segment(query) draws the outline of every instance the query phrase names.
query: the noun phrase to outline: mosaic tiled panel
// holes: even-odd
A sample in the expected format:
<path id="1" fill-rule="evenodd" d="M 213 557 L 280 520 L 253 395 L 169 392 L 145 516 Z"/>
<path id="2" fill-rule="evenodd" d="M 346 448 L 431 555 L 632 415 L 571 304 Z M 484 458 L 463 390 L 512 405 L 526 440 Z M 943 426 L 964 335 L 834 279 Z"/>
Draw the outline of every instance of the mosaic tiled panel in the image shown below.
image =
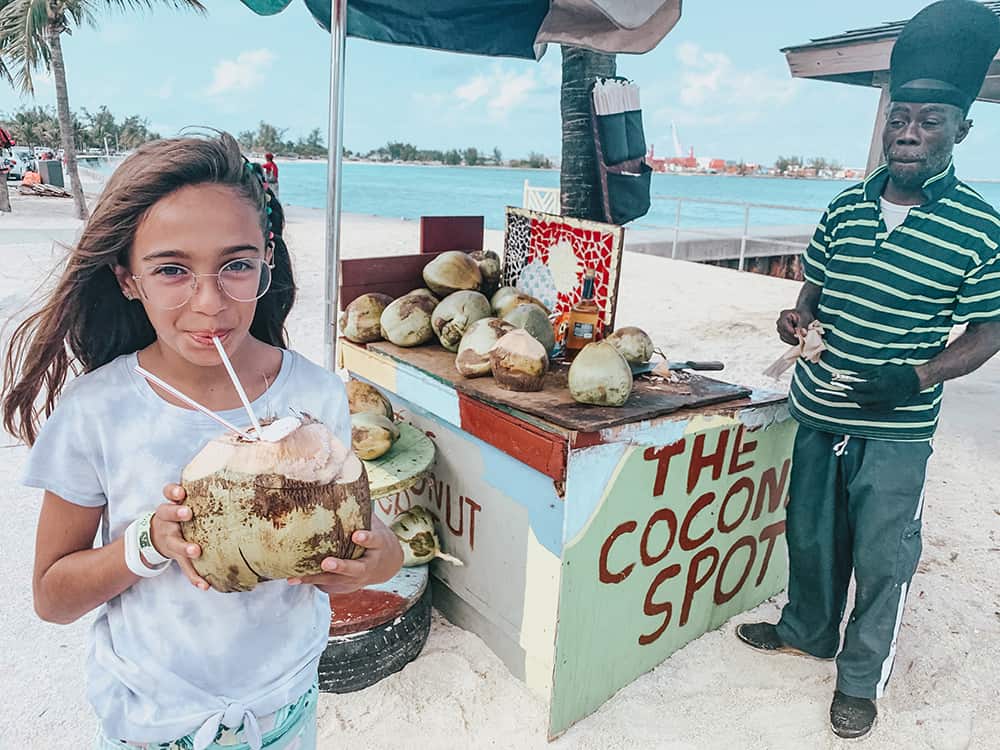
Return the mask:
<path id="1" fill-rule="evenodd" d="M 623 229 L 616 225 L 580 220 L 516 208 L 507 207 L 502 283 L 519 289 L 540 299 L 552 310 L 555 318 L 561 318 L 580 300 L 586 268 L 595 269 L 595 298 L 606 329 L 613 326 L 616 307 L 622 249 Z"/>

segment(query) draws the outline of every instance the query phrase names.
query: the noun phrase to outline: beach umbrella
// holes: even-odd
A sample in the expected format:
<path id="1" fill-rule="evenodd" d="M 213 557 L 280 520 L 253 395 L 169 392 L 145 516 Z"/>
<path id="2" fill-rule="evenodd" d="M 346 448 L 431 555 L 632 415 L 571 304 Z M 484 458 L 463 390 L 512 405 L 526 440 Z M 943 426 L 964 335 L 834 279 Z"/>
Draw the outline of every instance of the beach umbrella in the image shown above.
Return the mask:
<path id="1" fill-rule="evenodd" d="M 334 361 L 341 194 L 344 70 L 346 35 L 386 43 L 489 56 L 540 59 L 548 42 L 608 53 L 643 53 L 653 49 L 680 19 L 682 0 L 303 0 L 316 21 L 331 33 L 331 78 L 325 281 L 325 331 L 326 367 L 334 368 Z M 243 4 L 261 16 L 282 12 L 293 0 L 242 0 Z"/>

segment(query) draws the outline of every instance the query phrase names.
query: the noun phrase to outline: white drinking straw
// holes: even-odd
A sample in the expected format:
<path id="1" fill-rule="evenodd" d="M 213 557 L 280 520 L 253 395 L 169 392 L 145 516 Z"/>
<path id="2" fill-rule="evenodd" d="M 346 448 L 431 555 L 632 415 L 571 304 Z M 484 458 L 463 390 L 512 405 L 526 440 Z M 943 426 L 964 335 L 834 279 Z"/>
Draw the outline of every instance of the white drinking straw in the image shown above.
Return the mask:
<path id="1" fill-rule="evenodd" d="M 229 376 L 254 427 L 256 431 L 256 435 L 260 437 L 261 431 L 261 426 L 251 407 L 249 400 L 243 387 L 237 376 L 227 355 L 218 337 L 213 336 L 212 339 Z"/>
<path id="2" fill-rule="evenodd" d="M 139 374 L 165 390 L 219 423 L 231 431 L 248 440 L 254 440 L 254 438 L 229 422 L 219 415 L 189 397 L 155 375 L 145 370 L 137 364 L 134 369 Z"/>

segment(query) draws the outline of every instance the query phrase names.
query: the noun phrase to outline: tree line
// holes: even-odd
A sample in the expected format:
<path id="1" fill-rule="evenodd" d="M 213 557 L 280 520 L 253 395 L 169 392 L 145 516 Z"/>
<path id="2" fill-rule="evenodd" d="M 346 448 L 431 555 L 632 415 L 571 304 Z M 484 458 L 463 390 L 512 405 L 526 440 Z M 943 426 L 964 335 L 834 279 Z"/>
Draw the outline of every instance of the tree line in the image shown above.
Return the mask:
<path id="1" fill-rule="evenodd" d="M 161 138 L 160 134 L 150 130 L 149 121 L 138 115 L 130 115 L 119 121 L 107 106 L 102 106 L 93 113 L 85 108 L 71 115 L 74 141 L 77 149 L 82 150 L 107 148 L 112 151 L 132 149 L 147 141 Z M 35 106 L 23 108 L 8 115 L 0 114 L 0 125 L 10 131 L 19 145 L 32 146 L 56 147 L 60 142 L 59 122 L 55 109 L 50 107 Z"/>
<path id="2" fill-rule="evenodd" d="M 817 173 L 826 170 L 837 171 L 843 167 L 835 160 L 830 160 L 820 157 L 814 157 L 807 160 L 800 156 L 787 157 L 779 155 L 775 163 L 775 171 L 779 174 L 783 175 L 790 171 L 794 172 L 804 168 L 808 168 L 815 169 Z"/>
<path id="3" fill-rule="evenodd" d="M 552 168 L 552 161 L 540 153 L 532 152 L 527 159 L 515 159 L 504 161 L 502 153 L 498 147 L 494 147 L 491 152 L 483 152 L 475 147 L 443 150 L 437 149 L 421 149 L 410 143 L 398 142 L 390 142 L 383 146 L 366 152 L 344 151 L 345 158 L 355 158 L 378 161 L 430 163 L 438 163 L 450 166 L 506 166 L 526 168 Z"/>

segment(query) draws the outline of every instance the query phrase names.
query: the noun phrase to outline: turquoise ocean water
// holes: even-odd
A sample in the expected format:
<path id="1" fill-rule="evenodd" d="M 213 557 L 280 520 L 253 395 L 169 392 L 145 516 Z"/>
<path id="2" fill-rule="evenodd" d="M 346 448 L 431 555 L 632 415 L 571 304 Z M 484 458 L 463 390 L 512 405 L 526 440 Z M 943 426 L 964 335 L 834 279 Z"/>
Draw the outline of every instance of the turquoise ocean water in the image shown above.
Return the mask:
<path id="1" fill-rule="evenodd" d="M 346 212 L 416 220 L 422 215 L 484 215 L 488 228 L 503 229 L 505 205 L 521 206 L 524 180 L 538 187 L 559 187 L 558 171 L 348 163 L 343 165 L 343 188 L 342 209 Z M 676 217 L 676 203 L 662 196 L 795 206 L 812 210 L 805 212 L 760 208 L 751 209 L 752 226 L 814 224 L 829 201 L 852 182 L 828 180 L 801 180 L 734 176 L 653 174 L 652 187 L 653 201 L 649 214 L 633 223 L 634 228 L 673 227 Z M 325 209 L 326 162 L 290 162 L 281 164 L 281 200 L 288 205 Z M 741 227 L 745 219 L 742 207 L 684 203 L 681 215 L 681 227 Z M 1000 206 L 1000 183 L 976 183 L 972 186 L 995 205 Z M 94 165 L 103 171 L 110 171 L 112 164 Z"/>

